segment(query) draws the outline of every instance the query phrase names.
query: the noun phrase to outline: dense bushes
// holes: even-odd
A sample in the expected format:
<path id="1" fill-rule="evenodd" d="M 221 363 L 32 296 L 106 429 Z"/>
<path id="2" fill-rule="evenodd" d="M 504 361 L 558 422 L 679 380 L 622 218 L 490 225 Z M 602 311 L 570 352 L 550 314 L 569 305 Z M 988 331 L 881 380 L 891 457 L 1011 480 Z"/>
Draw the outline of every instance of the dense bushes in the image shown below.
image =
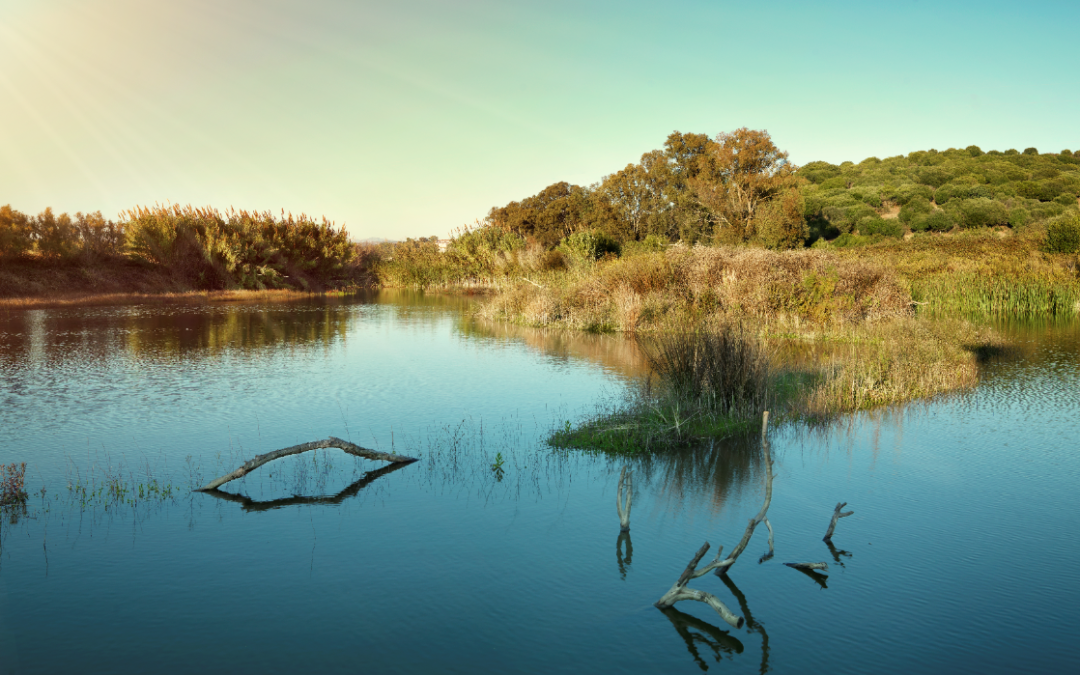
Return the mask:
<path id="1" fill-rule="evenodd" d="M 913 232 L 943 232 L 956 228 L 973 229 L 1004 226 L 1022 228 L 1046 222 L 1064 213 L 1078 213 L 1077 196 L 1080 192 L 1080 165 L 1073 153 L 1039 154 L 1029 147 L 1023 154 L 1015 150 L 983 152 L 979 147 L 922 151 L 885 159 L 835 165 L 815 161 L 797 173 L 806 180 L 802 189 L 805 219 L 813 225 L 812 238 L 832 238 L 846 234 L 896 236 L 905 226 Z M 895 217 L 900 223 L 882 228 Z"/>
<path id="2" fill-rule="evenodd" d="M 348 284 L 355 252 L 344 229 L 339 229 L 324 220 L 317 222 L 309 217 L 231 210 L 223 214 L 215 210 L 176 206 L 132 209 L 119 221 L 107 220 L 99 213 L 56 216 L 50 208 L 31 218 L 7 206 L 0 208 L 0 257 L 30 256 L 62 263 L 112 259 L 119 263 L 130 260 L 160 267 L 198 289 L 244 288 L 249 289 L 280 288 L 305 289 Z"/>

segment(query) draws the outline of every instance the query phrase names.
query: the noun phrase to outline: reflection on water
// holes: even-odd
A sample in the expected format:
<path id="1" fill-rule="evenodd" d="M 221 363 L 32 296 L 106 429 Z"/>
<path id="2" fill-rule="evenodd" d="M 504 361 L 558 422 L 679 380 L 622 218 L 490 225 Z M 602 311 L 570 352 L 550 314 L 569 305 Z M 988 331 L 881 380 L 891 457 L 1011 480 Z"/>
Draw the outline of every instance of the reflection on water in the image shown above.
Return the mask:
<path id="1" fill-rule="evenodd" d="M 660 612 L 652 607 L 704 540 L 732 545 L 760 505 L 764 469 L 758 439 L 726 439 L 687 452 L 625 459 L 553 451 L 542 443 L 550 429 L 643 372 L 633 341 L 486 324 L 464 315 L 469 298 L 405 293 L 275 304 L 43 310 L 0 314 L 0 462 L 29 461 L 29 510 L 6 510 L 0 525 L 0 671 L 17 673 L 162 671 L 352 672 L 359 651 L 372 672 L 692 672 L 719 667 L 731 672 L 1068 672 L 1080 657 L 1072 632 L 1080 620 L 1080 591 L 1068 567 L 1080 552 L 1070 519 L 1079 511 L 1080 324 L 1004 327 L 1022 349 L 987 361 L 978 389 L 919 405 L 860 414 L 827 428 L 778 430 L 771 441 L 777 471 L 769 518 L 776 531 L 776 557 L 758 564 L 746 553 L 727 577 L 702 576 L 701 590 L 734 597 L 746 622 L 742 630 L 721 630 L 708 606 Z M 185 493 L 161 502 L 81 508 L 65 496 L 65 466 L 103 470 L 146 465 L 161 472 L 219 475 L 256 454 L 331 435 L 421 458 L 400 472 L 336 453 L 245 477 L 217 496 Z M 619 522 L 613 502 L 622 465 L 636 470 L 633 533 L 618 534 L 613 567 L 609 537 Z M 833 563 L 826 583 L 809 583 L 781 563 L 827 559 Z M 839 524 L 834 547 L 821 543 L 834 503 L 852 501 L 858 513 Z M 1003 549 L 1019 553 L 1010 576 L 994 564 Z M 1024 607 L 1024 622 L 1001 616 L 1005 607 Z"/>
<path id="2" fill-rule="evenodd" d="M 394 463 L 376 470 L 370 471 L 335 495 L 321 496 L 306 496 L 296 495 L 288 497 L 266 500 L 255 500 L 245 495 L 228 492 L 218 489 L 202 492 L 205 494 L 222 500 L 241 504 L 242 509 L 247 512 L 257 512 L 294 506 L 309 505 L 339 505 L 345 500 L 355 496 L 363 489 L 379 478 L 406 467 L 406 463 Z"/>

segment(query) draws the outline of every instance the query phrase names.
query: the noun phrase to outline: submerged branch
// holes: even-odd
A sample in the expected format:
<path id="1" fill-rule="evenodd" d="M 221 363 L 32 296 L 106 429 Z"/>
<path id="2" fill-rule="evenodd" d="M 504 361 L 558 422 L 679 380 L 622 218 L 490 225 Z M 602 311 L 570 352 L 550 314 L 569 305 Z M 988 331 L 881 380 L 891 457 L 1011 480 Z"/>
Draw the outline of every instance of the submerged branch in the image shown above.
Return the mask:
<path id="1" fill-rule="evenodd" d="M 297 445 L 256 456 L 231 473 L 216 479 L 196 491 L 206 492 L 217 488 L 226 483 L 241 477 L 269 462 L 280 458 L 313 450 L 332 447 L 340 449 L 349 454 L 367 459 L 387 461 L 396 464 L 404 464 L 417 461 L 416 458 L 409 457 L 367 449 L 335 437 L 331 437 L 326 439 Z"/>
<path id="2" fill-rule="evenodd" d="M 620 522 L 620 528 L 621 532 L 628 532 L 630 528 L 630 515 L 632 503 L 633 487 L 632 472 L 628 472 L 625 464 L 620 473 L 617 492 L 617 509 Z M 625 488 L 625 501 L 623 496 Z"/>
<path id="3" fill-rule="evenodd" d="M 299 496 L 263 501 L 254 500 L 247 496 L 222 491 L 216 488 L 204 492 L 209 495 L 223 500 L 241 504 L 243 510 L 256 512 L 297 505 L 337 505 L 354 496 L 377 479 L 400 469 L 408 464 L 398 462 L 370 471 L 335 495 L 310 497 Z"/>
<path id="4" fill-rule="evenodd" d="M 846 517 L 853 515 L 854 511 L 842 512 L 843 507 L 847 506 L 847 502 L 843 502 L 836 505 L 829 527 L 823 539 L 826 543 L 830 543 L 838 520 L 840 518 Z"/>

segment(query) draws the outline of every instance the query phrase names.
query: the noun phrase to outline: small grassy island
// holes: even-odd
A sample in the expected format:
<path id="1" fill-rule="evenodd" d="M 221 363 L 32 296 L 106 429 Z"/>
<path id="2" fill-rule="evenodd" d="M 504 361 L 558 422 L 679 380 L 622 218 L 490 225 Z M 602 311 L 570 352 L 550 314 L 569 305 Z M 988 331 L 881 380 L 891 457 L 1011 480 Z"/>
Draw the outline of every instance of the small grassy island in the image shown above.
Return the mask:
<path id="1" fill-rule="evenodd" d="M 484 220 L 460 231 L 443 249 L 435 237 L 375 245 L 350 243 L 344 230 L 306 216 L 179 207 L 135 208 L 113 222 L 96 213 L 26 215 L 7 206 L 0 208 L 0 307 L 16 308 L 91 301 L 114 302 L 144 297 L 207 298 L 206 294 L 342 292 L 360 288 L 482 289 L 490 294 L 476 311 L 484 318 L 547 328 L 636 335 L 654 374 L 628 395 L 579 425 L 555 431 L 555 445 L 620 452 L 656 449 L 692 443 L 751 427 L 766 407 L 787 418 L 813 419 L 967 388 L 977 382 L 979 362 L 1006 347 L 986 320 L 1075 318 L 1080 309 L 1080 152 L 988 151 L 973 146 L 836 165 L 817 161 L 797 168 L 765 132 L 743 129 L 716 135 L 672 133 L 659 150 L 587 187 L 558 182 L 530 197 L 492 209 Z"/>

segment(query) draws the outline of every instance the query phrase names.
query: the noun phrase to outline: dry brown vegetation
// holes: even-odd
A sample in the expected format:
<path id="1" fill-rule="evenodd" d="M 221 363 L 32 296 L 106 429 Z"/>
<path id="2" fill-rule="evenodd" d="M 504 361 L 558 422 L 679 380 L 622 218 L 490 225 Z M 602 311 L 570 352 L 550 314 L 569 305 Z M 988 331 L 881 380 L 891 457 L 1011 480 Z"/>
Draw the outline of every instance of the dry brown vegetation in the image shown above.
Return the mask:
<path id="1" fill-rule="evenodd" d="M 836 325 L 910 316 L 914 312 L 910 294 L 893 272 L 875 262 L 841 257 L 827 251 L 809 250 L 780 252 L 744 247 L 672 247 L 666 252 L 645 254 L 611 261 L 583 271 L 545 277 L 541 286 L 523 283 L 496 296 L 481 311 L 482 315 L 538 326 L 554 326 L 593 331 L 647 332 L 668 329 L 691 322 L 723 322 L 735 318 L 751 318 L 772 326 Z"/>

